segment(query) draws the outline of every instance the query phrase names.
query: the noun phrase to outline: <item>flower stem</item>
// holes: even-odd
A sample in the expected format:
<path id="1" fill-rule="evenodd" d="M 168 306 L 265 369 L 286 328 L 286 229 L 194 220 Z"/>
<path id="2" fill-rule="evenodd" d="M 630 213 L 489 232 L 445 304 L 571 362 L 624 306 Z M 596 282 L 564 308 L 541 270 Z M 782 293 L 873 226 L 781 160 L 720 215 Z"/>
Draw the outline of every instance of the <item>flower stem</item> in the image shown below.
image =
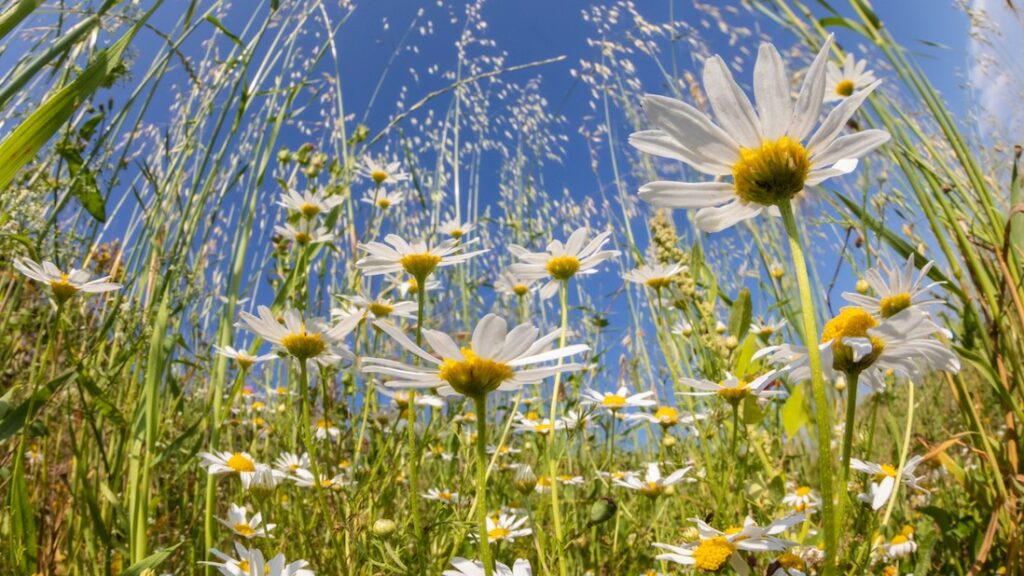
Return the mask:
<path id="1" fill-rule="evenodd" d="M 415 390 L 409 390 L 407 425 L 407 449 L 410 461 L 409 490 L 410 505 L 412 509 L 413 525 L 416 536 L 416 555 L 418 560 L 422 558 L 422 539 L 424 534 L 420 517 L 419 506 L 419 453 L 415 427 L 417 419 L 415 406 L 416 394 Z M 418 301 L 416 331 L 416 346 L 422 346 L 422 333 L 425 311 L 427 275 L 416 276 L 418 296 Z"/>
<path id="2" fill-rule="evenodd" d="M 552 438 L 546 454 L 548 462 L 548 475 L 551 480 L 551 494 L 552 512 L 555 535 L 555 548 L 558 554 L 559 572 L 561 576 L 566 576 L 568 572 L 564 555 L 563 535 L 561 521 L 561 514 L 558 496 L 558 483 L 556 479 L 558 475 L 555 446 L 556 442 L 555 432 L 552 430 Z M 568 324 L 568 281 L 563 281 L 560 288 L 561 322 L 560 347 L 564 347 L 566 343 Z M 558 415 L 558 401 L 560 393 L 561 373 L 557 373 L 555 377 L 551 402 L 550 417 L 551 426 L 555 426 Z M 558 366 L 562 363 L 562 359 L 558 359 Z"/>
<path id="3" fill-rule="evenodd" d="M 484 564 L 484 576 L 491 576 L 494 569 L 489 543 L 487 527 L 487 512 L 486 493 L 487 471 L 488 465 L 486 435 L 487 428 L 486 421 L 487 413 L 486 394 L 473 398 L 476 409 L 477 432 L 476 445 L 476 513 L 479 529 L 479 547 L 480 561 Z"/>
<path id="4" fill-rule="evenodd" d="M 824 575 L 829 576 L 835 573 L 837 545 L 837 534 L 835 525 L 831 452 L 831 415 L 822 370 L 813 297 L 807 266 L 791 202 L 782 202 L 778 206 L 784 223 L 799 290 L 803 325 L 804 341 L 807 348 L 818 435 L 818 463 L 820 487 L 822 498 L 822 517 L 825 545 Z"/>
<path id="5" fill-rule="evenodd" d="M 838 530 L 842 530 L 844 519 L 847 496 L 846 489 L 849 472 L 849 466 L 852 453 L 852 448 L 858 389 L 859 371 L 847 374 L 847 398 L 846 415 L 839 473 L 839 477 L 837 483 L 839 496 L 837 504 L 835 525 Z"/>
<path id="6" fill-rule="evenodd" d="M 900 454 L 900 460 L 897 469 L 896 481 L 891 495 L 888 502 L 885 513 L 881 522 L 881 527 L 885 527 L 890 519 L 902 482 L 904 470 L 906 464 L 913 427 L 914 415 L 914 395 L 915 385 L 912 381 L 908 383 L 908 399 L 907 418 L 902 446 Z"/>

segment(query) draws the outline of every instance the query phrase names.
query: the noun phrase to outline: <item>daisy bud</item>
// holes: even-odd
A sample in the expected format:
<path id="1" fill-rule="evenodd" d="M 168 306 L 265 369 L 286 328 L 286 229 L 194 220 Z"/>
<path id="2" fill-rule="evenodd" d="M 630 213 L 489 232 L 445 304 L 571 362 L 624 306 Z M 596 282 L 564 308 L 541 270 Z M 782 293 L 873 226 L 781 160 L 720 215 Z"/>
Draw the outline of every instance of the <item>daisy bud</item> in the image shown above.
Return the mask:
<path id="1" fill-rule="evenodd" d="M 662 438 L 661 442 L 664 447 L 669 448 L 673 447 L 677 442 L 676 438 L 669 434 L 665 434 Z"/>
<path id="2" fill-rule="evenodd" d="M 292 160 L 292 156 L 290 151 L 285 148 L 279 150 L 277 157 L 279 162 L 283 164 L 288 164 Z"/>
<path id="3" fill-rule="evenodd" d="M 855 288 L 858 294 L 866 294 L 869 289 L 869 284 L 865 280 L 861 279 L 856 284 Z"/>
<path id="4" fill-rule="evenodd" d="M 739 343 L 738 339 L 734 336 L 728 336 L 725 340 L 725 345 L 727 349 L 732 350 L 737 347 Z"/>
<path id="5" fill-rule="evenodd" d="M 513 481 L 514 486 L 520 493 L 525 495 L 533 492 L 537 485 L 538 480 L 532 469 L 529 465 L 523 465 L 518 468 Z"/>
<path id="6" fill-rule="evenodd" d="M 393 520 L 382 518 L 375 521 L 371 529 L 373 534 L 380 537 L 384 537 L 390 535 L 396 530 L 397 526 Z"/>

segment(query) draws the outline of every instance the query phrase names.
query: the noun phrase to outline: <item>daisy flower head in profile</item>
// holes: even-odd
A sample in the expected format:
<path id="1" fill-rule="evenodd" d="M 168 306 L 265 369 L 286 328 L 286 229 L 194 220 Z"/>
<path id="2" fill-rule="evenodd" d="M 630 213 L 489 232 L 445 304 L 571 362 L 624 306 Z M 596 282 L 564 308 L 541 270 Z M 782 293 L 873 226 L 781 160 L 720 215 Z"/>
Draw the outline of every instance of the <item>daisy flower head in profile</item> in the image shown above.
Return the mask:
<path id="1" fill-rule="evenodd" d="M 750 333 L 754 334 L 764 339 L 767 339 L 781 331 L 787 324 L 787 320 L 783 319 L 776 321 L 770 319 L 766 320 L 762 319 L 762 321 L 757 323 L 751 323 L 749 329 Z"/>
<path id="2" fill-rule="evenodd" d="M 707 417 L 705 414 L 685 415 L 680 413 L 679 409 L 672 406 L 663 405 L 658 407 L 653 413 L 649 412 L 640 412 L 628 415 L 626 418 L 632 421 L 644 421 L 659 425 L 665 429 L 678 425 L 687 426 L 694 426 L 697 421 L 703 420 Z"/>
<path id="3" fill-rule="evenodd" d="M 663 494 L 667 488 L 683 482 L 691 483 L 697 480 L 687 475 L 693 470 L 693 466 L 686 466 L 673 472 L 664 478 L 661 474 L 658 463 L 653 462 L 647 464 L 646 472 L 642 480 L 638 475 L 626 474 L 620 478 L 613 478 L 613 484 L 625 488 L 638 491 L 649 498 L 654 499 Z"/>
<path id="4" fill-rule="evenodd" d="M 289 563 L 284 555 L 279 553 L 268 561 L 260 550 L 254 548 L 248 549 L 239 543 L 235 543 L 236 559 L 216 549 L 211 549 L 209 553 L 220 560 L 220 562 L 199 562 L 202 564 L 216 567 L 222 576 L 315 576 L 314 572 L 307 568 L 308 562 L 301 560 Z"/>
<path id="5" fill-rule="evenodd" d="M 273 344 L 276 349 L 302 362 L 314 361 L 322 365 L 332 365 L 345 358 L 351 358 L 351 354 L 342 342 L 350 329 L 343 325 L 330 326 L 321 319 L 304 320 L 300 312 L 291 308 L 284 311 L 279 319 L 268 307 L 260 305 L 257 309 L 257 316 L 245 311 L 241 312 L 239 326 Z"/>
<path id="6" fill-rule="evenodd" d="M 863 278 L 875 295 L 861 294 L 854 292 L 844 292 L 842 297 L 852 304 L 882 319 L 890 318 L 905 310 L 909 309 L 921 314 L 928 315 L 927 306 L 942 303 L 942 300 L 930 296 L 929 292 L 943 283 L 939 282 L 928 282 L 928 273 L 934 265 L 934 261 L 927 261 L 918 272 L 915 265 L 915 255 L 911 254 L 903 266 L 890 268 L 883 263 L 880 268 L 871 268 L 864 273 Z"/>
<path id="7" fill-rule="evenodd" d="M 289 240 L 299 247 L 304 247 L 315 244 L 331 242 L 335 239 L 335 235 L 325 226 L 316 226 L 310 221 L 303 221 L 296 224 L 286 223 L 282 225 L 275 226 L 274 231 L 283 238 Z"/>
<path id="8" fill-rule="evenodd" d="M 401 203 L 406 198 L 403 192 L 396 190 L 389 192 L 384 189 L 379 187 L 371 191 L 368 191 L 361 200 L 364 203 L 371 205 L 378 209 L 385 211 Z"/>
<path id="9" fill-rule="evenodd" d="M 688 378 L 681 378 L 680 383 L 685 386 L 692 388 L 697 391 L 681 393 L 686 395 L 703 396 L 716 395 L 734 405 L 738 405 L 744 398 L 750 396 L 760 399 L 770 399 L 785 395 L 785 390 L 778 386 L 772 386 L 786 369 L 767 372 L 749 381 L 727 373 L 725 379 L 719 382 L 713 382 Z"/>
<path id="10" fill-rule="evenodd" d="M 769 567 L 769 576 L 807 576 L 808 572 L 807 562 L 797 554 L 790 551 L 786 551 L 775 559 Z"/>
<path id="11" fill-rule="evenodd" d="M 565 422 L 560 419 L 556 419 L 554 423 L 548 418 L 529 418 L 522 415 L 517 415 L 513 429 L 517 432 L 529 432 L 538 434 L 545 438 L 554 431 L 561 430 L 566 428 Z"/>
<path id="12" fill-rule="evenodd" d="M 494 289 L 504 296 L 522 298 L 536 291 L 538 278 L 526 279 L 518 276 L 508 269 L 504 269 L 499 275 L 494 283 Z"/>
<path id="13" fill-rule="evenodd" d="M 26 277 L 49 286 L 55 303 L 61 305 L 78 293 L 92 294 L 108 292 L 120 289 L 121 285 L 111 281 L 109 276 L 93 279 L 89 273 L 83 270 L 73 269 L 67 273 L 60 271 L 52 262 L 44 261 L 40 264 L 28 258 L 14 258 L 13 266 Z"/>
<path id="14" fill-rule="evenodd" d="M 339 489 L 347 484 L 347 480 L 342 472 L 333 476 L 325 475 L 321 474 L 319 482 L 317 482 L 316 477 L 310 470 L 300 469 L 290 478 L 299 487 L 310 488 L 318 484 L 321 488 L 328 489 Z"/>
<path id="15" fill-rule="evenodd" d="M 795 486 L 783 497 L 783 504 L 789 507 L 796 512 L 803 512 L 807 514 L 811 514 L 820 506 L 821 502 L 820 497 L 819 498 L 809 486 Z"/>
<path id="16" fill-rule="evenodd" d="M 879 82 L 871 83 L 836 105 L 817 127 L 826 88 L 826 65 L 832 41 L 829 37 L 807 71 L 795 103 L 791 97 L 789 76 L 780 54 L 772 44 L 761 43 L 754 71 L 755 107 L 745 95 L 721 57 L 715 55 L 705 60 L 703 83 L 715 121 L 693 106 L 671 98 L 647 94 L 643 99 L 642 106 L 655 129 L 632 133 L 630 143 L 643 152 L 680 161 L 715 180 L 698 182 L 654 181 L 640 187 L 640 198 L 659 207 L 696 209 L 696 226 L 705 232 L 718 232 L 788 202 L 807 187 L 855 170 L 857 159 L 889 140 L 890 135 L 883 130 L 871 129 L 840 136 L 848 121 Z"/>
<path id="17" fill-rule="evenodd" d="M 214 351 L 220 355 L 233 360 L 241 370 L 247 370 L 256 364 L 277 358 L 276 354 L 270 353 L 257 356 L 253 356 L 243 349 L 236 349 L 230 346 L 226 346 L 222 348 L 218 346 L 214 346 Z"/>
<path id="18" fill-rule="evenodd" d="M 446 489 L 431 488 L 427 492 L 423 494 L 423 498 L 449 505 L 455 505 L 459 504 L 461 500 L 459 494 Z"/>
<path id="19" fill-rule="evenodd" d="M 851 96 L 857 91 L 876 83 L 876 79 L 874 73 L 866 68 L 867 64 L 866 59 L 857 59 L 851 54 L 847 53 L 841 66 L 832 62 L 828 62 L 826 77 L 826 89 L 823 102 L 830 102 L 843 100 Z"/>
<path id="20" fill-rule="evenodd" d="M 316 440 L 324 440 L 337 441 L 340 436 L 340 429 L 335 426 L 332 422 L 325 418 L 320 418 L 313 426 L 313 435 Z"/>
<path id="21" fill-rule="evenodd" d="M 410 174 L 402 171 L 400 162 L 396 161 L 389 162 L 385 159 L 377 159 L 367 156 L 358 172 L 360 176 L 372 180 L 377 187 L 387 184 L 395 184 L 409 180 Z"/>
<path id="22" fill-rule="evenodd" d="M 331 313 L 332 317 L 340 318 L 339 327 L 343 332 L 347 333 L 356 328 L 360 322 L 366 319 L 371 319 L 375 320 L 396 317 L 412 319 L 416 316 L 417 302 L 403 300 L 396 302 L 389 298 L 381 297 L 374 299 L 361 295 L 342 295 L 343 303 L 341 307 L 332 309 Z"/>
<path id="23" fill-rule="evenodd" d="M 471 232 L 474 226 L 471 222 L 462 222 L 453 216 L 445 221 L 438 229 L 439 233 L 451 239 L 460 240 L 470 232 Z"/>
<path id="24" fill-rule="evenodd" d="M 411 243 L 394 234 L 388 234 L 383 242 L 371 242 L 359 245 L 359 248 L 368 254 L 355 263 L 366 276 L 389 274 L 403 271 L 417 280 L 417 287 L 438 268 L 458 264 L 487 251 L 483 250 L 467 252 L 462 251 L 466 244 L 448 240 L 430 248 L 424 240 Z"/>
<path id="25" fill-rule="evenodd" d="M 611 237 L 611 231 L 601 232 L 588 242 L 589 230 L 584 227 L 574 231 L 564 243 L 557 239 L 550 242 L 545 251 L 536 253 L 514 244 L 509 246 L 509 251 L 519 260 L 510 267 L 512 273 L 525 280 L 537 280 L 547 278 L 548 282 L 540 289 L 542 299 L 548 299 L 556 293 L 560 284 L 577 275 L 597 273 L 597 267 L 603 262 L 618 256 L 620 252 L 616 250 L 604 250 L 603 247 Z"/>
<path id="26" fill-rule="evenodd" d="M 218 521 L 231 530 L 233 534 L 247 540 L 267 537 L 276 525 L 274 524 L 267 524 L 261 527 L 262 517 L 258 512 L 248 519 L 248 510 L 243 506 L 239 506 L 232 503 L 229 509 L 227 519 L 218 518 Z"/>
<path id="27" fill-rule="evenodd" d="M 699 540 L 682 546 L 655 543 L 654 546 L 667 552 L 658 555 L 655 559 L 673 562 L 705 572 L 719 572 L 727 563 L 740 575 L 750 575 L 750 567 L 739 552 L 784 552 L 797 543 L 778 537 L 790 528 L 804 521 L 803 514 L 797 514 L 773 522 L 761 528 L 749 516 L 742 527 L 737 527 L 722 531 L 715 529 L 699 518 L 692 519 L 697 525 Z"/>
<path id="28" fill-rule="evenodd" d="M 925 477 L 919 477 L 914 474 L 917 467 L 923 460 L 923 456 L 914 456 L 906 461 L 901 473 L 892 464 L 881 464 L 864 461 L 854 458 L 850 459 L 850 467 L 854 470 L 870 475 L 870 479 L 866 492 L 858 495 L 859 500 L 871 506 L 872 510 L 876 511 L 882 508 L 894 494 L 898 475 L 903 485 L 918 491 L 928 492 L 920 483 Z"/>
<path id="29" fill-rule="evenodd" d="M 486 574 L 484 564 L 480 561 L 472 561 L 459 557 L 454 557 L 451 562 L 453 569 L 444 571 L 441 576 L 483 576 Z M 494 571 L 491 573 L 495 576 L 532 576 L 532 570 L 528 560 L 522 559 L 517 559 L 511 568 L 508 566 L 499 562 L 495 562 Z"/>
<path id="30" fill-rule="evenodd" d="M 494 543 L 503 541 L 512 542 L 517 538 L 528 536 L 532 534 L 532 530 L 529 526 L 524 526 L 528 520 L 527 516 L 518 517 L 512 514 L 506 513 L 496 513 L 498 514 L 488 515 L 486 519 L 486 535 L 489 543 Z M 478 533 L 473 533 L 474 539 L 479 539 L 480 537 Z"/>
<path id="31" fill-rule="evenodd" d="M 583 390 L 581 404 L 604 408 L 613 414 L 624 408 L 648 407 L 657 404 L 654 400 L 650 399 L 655 393 L 648 391 L 631 395 L 627 387 L 622 386 L 614 392 L 599 392 L 592 389 Z"/>
<path id="32" fill-rule="evenodd" d="M 448 334 L 434 330 L 423 330 L 423 337 L 434 352 L 428 352 L 411 341 L 400 328 L 383 320 L 374 323 L 401 346 L 425 362 L 415 365 L 379 358 L 362 358 L 363 372 L 380 374 L 390 378 L 388 386 L 402 388 L 435 388 L 441 396 L 462 395 L 477 399 L 495 391 L 517 391 L 527 384 L 533 384 L 559 373 L 581 369 L 583 365 L 575 363 L 549 364 L 555 361 L 588 351 L 590 347 L 580 344 L 551 349 L 551 345 L 562 334 L 560 329 L 540 337 L 539 329 L 525 322 L 508 331 L 506 320 L 496 315 L 488 314 L 479 321 L 472 334 L 470 345 L 460 348 Z"/>
<path id="33" fill-rule="evenodd" d="M 914 554 L 917 550 L 917 544 L 914 539 L 914 528 L 907 524 L 901 531 L 888 542 L 883 545 L 883 553 L 885 558 L 891 561 L 895 561 Z"/>
<path id="34" fill-rule="evenodd" d="M 299 455 L 289 452 L 283 452 L 274 462 L 274 467 L 279 471 L 288 474 L 295 474 L 299 469 L 310 469 L 310 460 L 308 454 Z"/>
<path id="35" fill-rule="evenodd" d="M 322 192 L 308 190 L 300 192 L 289 188 L 278 200 L 278 205 L 299 214 L 307 220 L 328 212 L 345 201 L 340 195 L 328 196 Z"/>
<path id="36" fill-rule="evenodd" d="M 247 489 L 257 469 L 257 463 L 248 452 L 213 451 L 215 452 L 201 452 L 197 454 L 201 460 L 200 464 L 207 469 L 208 473 L 215 476 L 233 474 L 238 474 L 244 488 Z"/>
<path id="37" fill-rule="evenodd" d="M 662 290 L 671 286 L 675 280 L 675 277 L 686 269 L 687 267 L 678 263 L 674 264 L 662 264 L 645 264 L 633 270 L 627 272 L 622 275 L 623 279 L 629 282 L 649 287 L 653 289 L 660 295 Z"/>

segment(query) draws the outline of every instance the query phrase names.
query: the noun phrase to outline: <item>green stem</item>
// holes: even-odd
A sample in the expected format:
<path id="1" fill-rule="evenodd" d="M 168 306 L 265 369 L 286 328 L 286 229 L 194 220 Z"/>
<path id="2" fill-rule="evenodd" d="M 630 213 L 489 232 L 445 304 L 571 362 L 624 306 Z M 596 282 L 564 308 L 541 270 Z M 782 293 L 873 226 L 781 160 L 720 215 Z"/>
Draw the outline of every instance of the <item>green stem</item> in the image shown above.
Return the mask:
<path id="1" fill-rule="evenodd" d="M 844 435 L 841 456 L 841 462 L 837 484 L 839 488 L 839 498 L 837 504 L 835 525 L 840 531 L 843 526 L 847 496 L 845 488 L 848 479 L 854 431 L 858 389 L 859 371 L 847 374 L 847 395 L 846 418 L 844 428 Z"/>
<path id="2" fill-rule="evenodd" d="M 477 427 L 476 450 L 476 513 L 479 530 L 479 548 L 480 560 L 483 564 L 485 576 L 491 576 L 494 569 L 489 543 L 487 527 L 487 514 L 486 491 L 488 460 L 487 455 L 486 432 L 487 428 L 486 423 L 487 412 L 486 401 L 486 394 L 473 398 L 476 409 Z"/>
<path id="3" fill-rule="evenodd" d="M 407 421 L 407 448 L 410 460 L 410 505 L 412 509 L 413 525 L 416 536 L 416 555 L 418 560 L 422 558 L 422 548 L 421 544 L 424 533 L 422 527 L 419 509 L 419 453 L 415 427 L 417 418 L 415 405 L 416 395 L 415 390 L 410 390 Z M 422 346 L 422 333 L 425 311 L 427 275 L 416 276 L 418 296 L 418 301 L 416 331 L 416 346 Z"/>
<path id="4" fill-rule="evenodd" d="M 902 482 L 904 468 L 906 464 L 913 427 L 914 415 L 914 398 L 915 384 L 912 382 L 908 382 L 908 399 L 907 418 L 902 446 L 901 448 L 900 459 L 897 469 L 896 481 L 881 523 L 882 529 L 886 526 L 892 513 Z"/>
<path id="5" fill-rule="evenodd" d="M 824 576 L 829 576 L 835 573 L 837 544 L 837 536 L 833 506 L 833 487 L 831 448 L 831 414 L 822 371 L 813 295 L 803 250 L 791 203 L 787 201 L 778 205 L 784 223 L 798 284 L 803 322 L 804 341 L 807 348 L 815 408 L 818 437 L 818 463 L 820 487 L 822 498 L 822 518 L 825 546 Z"/>
<path id="6" fill-rule="evenodd" d="M 553 521 L 555 533 L 555 548 L 558 554 L 559 570 L 560 576 L 567 576 L 567 567 L 564 555 L 564 549 L 561 514 L 558 496 L 558 473 L 556 458 L 556 437 L 553 430 L 551 441 L 546 452 L 548 468 L 548 475 L 551 480 L 551 497 Z M 565 347 L 568 327 L 568 281 L 563 281 L 560 288 L 561 322 L 560 347 Z M 554 386 L 551 402 L 550 421 L 553 427 L 558 417 L 558 401 L 560 393 L 561 373 L 555 375 Z M 558 366 L 563 362 L 559 358 Z"/>

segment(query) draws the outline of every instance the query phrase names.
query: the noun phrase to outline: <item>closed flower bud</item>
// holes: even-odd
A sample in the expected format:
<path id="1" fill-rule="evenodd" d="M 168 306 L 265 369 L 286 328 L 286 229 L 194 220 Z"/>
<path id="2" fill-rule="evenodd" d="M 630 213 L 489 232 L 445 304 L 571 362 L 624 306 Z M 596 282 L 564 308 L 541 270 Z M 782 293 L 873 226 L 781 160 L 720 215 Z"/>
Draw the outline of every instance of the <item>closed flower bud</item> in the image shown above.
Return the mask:
<path id="1" fill-rule="evenodd" d="M 869 289 L 869 285 L 866 281 L 862 279 L 857 282 L 855 288 L 857 293 L 862 294 L 866 294 Z"/>
<path id="2" fill-rule="evenodd" d="M 388 536 L 396 530 L 397 525 L 393 520 L 381 518 L 381 519 L 376 520 L 372 526 L 372 533 L 377 536 Z"/>
<path id="3" fill-rule="evenodd" d="M 523 465 L 518 468 L 513 481 L 514 486 L 520 493 L 525 495 L 533 492 L 537 485 L 538 480 L 532 469 L 529 465 Z"/>

